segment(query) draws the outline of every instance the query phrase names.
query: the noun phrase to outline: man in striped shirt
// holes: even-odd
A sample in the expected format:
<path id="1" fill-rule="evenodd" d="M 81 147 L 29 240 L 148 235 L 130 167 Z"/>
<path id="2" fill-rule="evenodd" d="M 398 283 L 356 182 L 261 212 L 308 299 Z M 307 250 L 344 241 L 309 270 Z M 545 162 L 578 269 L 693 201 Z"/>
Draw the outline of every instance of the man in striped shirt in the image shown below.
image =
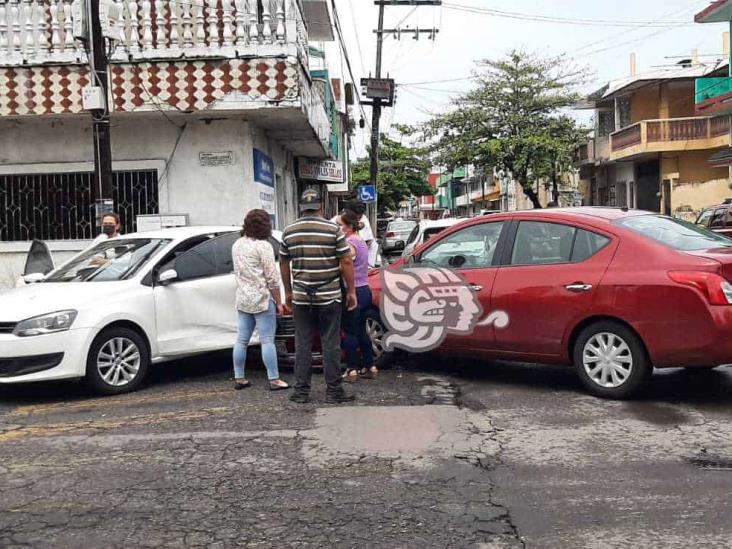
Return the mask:
<path id="1" fill-rule="evenodd" d="M 347 308 L 352 311 L 357 305 L 354 281 L 353 262 L 348 244 L 339 226 L 323 218 L 321 196 L 314 188 L 302 192 L 300 203 L 301 217 L 284 230 L 280 252 L 280 265 L 287 306 L 293 309 L 295 328 L 295 391 L 291 397 L 294 402 L 304 403 L 309 401 L 312 359 L 312 341 L 314 332 L 319 330 L 322 348 L 326 385 L 326 403 L 351 402 L 354 398 L 343 390 L 340 369 L 341 275 L 344 279 L 347 290 Z"/>

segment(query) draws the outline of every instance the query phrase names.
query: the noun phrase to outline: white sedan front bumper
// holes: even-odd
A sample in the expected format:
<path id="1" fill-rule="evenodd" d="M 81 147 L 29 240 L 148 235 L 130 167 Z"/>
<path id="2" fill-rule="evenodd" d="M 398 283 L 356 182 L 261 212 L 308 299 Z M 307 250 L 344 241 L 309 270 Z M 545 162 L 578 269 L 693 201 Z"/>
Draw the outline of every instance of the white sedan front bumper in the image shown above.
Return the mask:
<path id="1" fill-rule="evenodd" d="M 6 384 L 78 378 L 85 376 L 88 349 L 98 330 L 87 328 L 80 328 L 62 332 L 28 337 L 19 337 L 9 334 L 0 334 L 0 384 Z"/>

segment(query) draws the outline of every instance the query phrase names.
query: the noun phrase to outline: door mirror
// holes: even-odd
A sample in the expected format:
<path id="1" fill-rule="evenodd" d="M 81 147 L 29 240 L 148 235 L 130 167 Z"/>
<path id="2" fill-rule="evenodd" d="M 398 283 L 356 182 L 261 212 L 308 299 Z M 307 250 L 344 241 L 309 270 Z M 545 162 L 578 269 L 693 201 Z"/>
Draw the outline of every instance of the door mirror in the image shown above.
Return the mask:
<path id="1" fill-rule="evenodd" d="M 49 247 L 45 242 L 35 239 L 32 243 L 27 255 L 23 273 L 24 276 L 46 275 L 55 268 L 54 262 Z M 34 280 L 36 283 L 38 280 Z"/>
<path id="2" fill-rule="evenodd" d="M 397 240 L 396 242 L 395 240 L 394 249 L 397 250 L 404 250 L 405 246 L 405 242 L 402 240 Z"/>
<path id="3" fill-rule="evenodd" d="M 167 269 L 161 273 L 158 277 L 158 281 L 161 285 L 165 285 L 177 279 L 178 279 L 178 273 L 173 269 Z"/>

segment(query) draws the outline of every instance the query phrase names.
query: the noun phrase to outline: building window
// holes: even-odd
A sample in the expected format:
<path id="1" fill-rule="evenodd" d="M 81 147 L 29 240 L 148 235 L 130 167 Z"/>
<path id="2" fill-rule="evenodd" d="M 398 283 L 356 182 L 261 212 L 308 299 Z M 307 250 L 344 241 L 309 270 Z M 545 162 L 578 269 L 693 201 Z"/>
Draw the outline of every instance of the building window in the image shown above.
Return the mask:
<path id="1" fill-rule="evenodd" d="M 0 241 L 91 239 L 97 235 L 95 213 L 96 187 L 93 183 L 93 173 L 87 172 L 59 173 L 16 175 L 0 175 Z M 113 174 L 113 198 L 116 210 L 120 215 L 123 234 L 136 231 L 136 215 L 158 213 L 158 175 L 156 170 L 120 171 Z"/>
<path id="2" fill-rule="evenodd" d="M 606 137 L 615 131 L 615 119 L 613 111 L 598 111 L 598 137 Z"/>

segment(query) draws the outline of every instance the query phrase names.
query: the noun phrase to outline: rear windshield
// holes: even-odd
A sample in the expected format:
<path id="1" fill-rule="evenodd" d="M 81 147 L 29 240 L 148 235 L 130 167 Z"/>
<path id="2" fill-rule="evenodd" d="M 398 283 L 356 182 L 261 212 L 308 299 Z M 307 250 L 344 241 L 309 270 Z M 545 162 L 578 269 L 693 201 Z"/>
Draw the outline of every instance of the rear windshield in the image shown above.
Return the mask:
<path id="1" fill-rule="evenodd" d="M 683 220 L 662 216 L 644 215 L 642 216 L 630 217 L 614 221 L 618 225 L 623 226 L 651 239 L 678 250 L 685 251 L 701 250 L 711 248 L 732 247 L 732 240 Z"/>

